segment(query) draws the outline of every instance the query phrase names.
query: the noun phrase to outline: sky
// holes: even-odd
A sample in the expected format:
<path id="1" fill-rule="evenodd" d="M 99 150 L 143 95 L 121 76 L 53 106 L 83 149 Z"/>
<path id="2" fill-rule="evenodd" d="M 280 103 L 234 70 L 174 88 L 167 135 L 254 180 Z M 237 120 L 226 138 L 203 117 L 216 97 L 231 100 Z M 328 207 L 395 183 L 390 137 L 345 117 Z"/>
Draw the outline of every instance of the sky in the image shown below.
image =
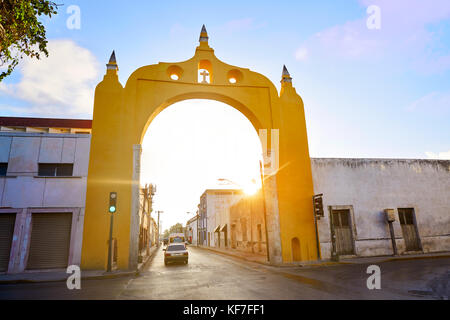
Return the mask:
<path id="1" fill-rule="evenodd" d="M 285 63 L 293 79 L 293 85 L 304 100 L 310 152 L 311 157 L 417 158 L 450 159 L 450 2 L 446 0 L 429 0 L 279 1 L 102 1 L 73 1 L 64 2 L 56 16 L 43 19 L 47 30 L 49 57 L 38 61 L 25 58 L 11 76 L 0 83 L 0 116 L 31 116 L 77 118 L 88 118 L 92 116 L 94 88 L 102 79 L 109 56 L 115 49 L 119 70 L 119 79 L 123 85 L 134 70 L 145 65 L 188 60 L 194 54 L 202 24 L 206 24 L 210 44 L 221 61 L 265 74 L 279 89 L 282 67 Z M 237 155 L 256 166 L 259 155 L 254 147 L 257 136 L 248 121 L 231 107 L 212 102 L 187 101 L 169 107 L 152 122 L 144 143 L 143 182 L 153 180 L 162 186 L 155 200 L 155 209 L 165 211 L 165 227 L 177 218 L 185 220 L 195 208 L 202 190 L 214 185 L 214 179 L 225 178 L 244 185 L 258 178 L 256 169 L 240 170 L 217 151 L 217 145 L 225 143 L 223 138 L 235 139 L 233 128 L 240 127 L 245 138 L 229 144 L 230 153 L 247 152 Z M 172 154 L 166 151 L 167 132 L 164 124 L 177 128 L 171 131 Z M 186 152 L 186 142 L 205 138 L 188 150 L 214 150 L 218 152 Z M 186 170 L 175 174 L 166 164 L 175 161 Z M 184 194 L 177 206 L 171 200 L 174 192 Z M 203 172 L 205 162 L 197 159 L 209 159 L 207 163 L 218 162 Z M 74 18 L 79 8 L 80 25 Z M 177 184 L 171 194 L 167 186 Z M 182 122 L 188 123 L 188 127 L 180 127 Z M 146 162 L 153 164 L 146 169 Z"/>

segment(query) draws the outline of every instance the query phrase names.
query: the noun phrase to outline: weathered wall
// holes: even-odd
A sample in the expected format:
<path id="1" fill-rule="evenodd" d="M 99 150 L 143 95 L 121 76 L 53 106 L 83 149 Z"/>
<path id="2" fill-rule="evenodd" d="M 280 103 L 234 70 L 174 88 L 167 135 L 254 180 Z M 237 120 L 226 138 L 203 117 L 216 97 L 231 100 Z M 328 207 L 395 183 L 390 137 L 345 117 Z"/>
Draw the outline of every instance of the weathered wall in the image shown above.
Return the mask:
<path id="1" fill-rule="evenodd" d="M 69 264 L 81 264 L 81 249 L 86 191 L 86 183 L 89 157 L 90 135 L 86 134 L 56 134 L 9 132 L 0 132 L 0 162 L 8 162 L 8 168 L 6 177 L 0 177 L 0 203 L 1 213 L 13 212 L 17 213 L 9 272 L 18 272 L 23 271 L 26 265 L 31 219 L 32 212 L 72 212 L 73 216 L 72 231 L 69 259 Z M 50 178 L 38 177 L 38 163 L 73 163 L 73 177 L 56 177 Z"/>
<path id="2" fill-rule="evenodd" d="M 197 219 L 190 219 L 186 226 L 188 228 L 187 235 L 188 237 L 192 237 L 192 243 L 193 245 L 197 245 L 198 244 L 197 240 L 198 236 L 198 231 L 197 226 L 198 222 Z"/>
<path id="3" fill-rule="evenodd" d="M 229 239 L 230 247 L 239 250 L 264 255 L 266 254 L 266 236 L 264 216 L 264 209 L 262 193 L 260 190 L 259 192 L 252 196 L 247 196 L 235 204 L 230 209 L 230 225 L 235 227 L 235 241 L 232 241 L 233 233 L 229 231 Z"/>
<path id="4" fill-rule="evenodd" d="M 389 230 L 383 211 L 388 208 L 414 208 L 417 222 L 417 227 L 424 252 L 450 251 L 450 160 L 411 160 L 389 159 L 316 159 L 311 159 L 315 194 L 323 193 L 325 217 L 318 221 L 318 225 L 321 248 L 322 258 L 330 258 L 331 252 L 329 206 L 352 206 L 354 218 L 353 233 L 357 255 L 361 256 L 392 255 L 392 248 Z M 394 223 L 394 230 L 399 253 L 405 253 L 405 248 L 402 231 L 396 210 L 397 219 Z"/>
<path id="5" fill-rule="evenodd" d="M 218 233 L 214 231 L 219 225 L 221 229 L 225 225 L 227 225 L 227 246 L 229 246 L 230 232 L 230 207 L 243 198 L 242 191 L 234 190 L 206 190 L 206 199 L 207 221 L 207 231 L 210 235 L 210 246 L 214 246 L 219 247 L 219 237 Z M 220 232 L 220 248 L 225 246 L 224 240 L 225 236 L 224 232 Z"/>

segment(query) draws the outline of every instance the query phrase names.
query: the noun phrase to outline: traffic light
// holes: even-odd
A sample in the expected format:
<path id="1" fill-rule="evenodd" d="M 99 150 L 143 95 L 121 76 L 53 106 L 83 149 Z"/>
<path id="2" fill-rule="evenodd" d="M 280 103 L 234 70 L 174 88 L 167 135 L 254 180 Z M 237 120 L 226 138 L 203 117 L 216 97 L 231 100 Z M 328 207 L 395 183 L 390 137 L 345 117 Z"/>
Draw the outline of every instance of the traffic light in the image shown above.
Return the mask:
<path id="1" fill-rule="evenodd" d="M 109 203 L 109 212 L 111 213 L 115 213 L 116 211 L 117 193 L 115 192 L 110 192 Z"/>
<path id="2" fill-rule="evenodd" d="M 323 205 L 322 194 L 318 195 L 313 196 L 314 213 L 316 217 L 324 217 Z"/>

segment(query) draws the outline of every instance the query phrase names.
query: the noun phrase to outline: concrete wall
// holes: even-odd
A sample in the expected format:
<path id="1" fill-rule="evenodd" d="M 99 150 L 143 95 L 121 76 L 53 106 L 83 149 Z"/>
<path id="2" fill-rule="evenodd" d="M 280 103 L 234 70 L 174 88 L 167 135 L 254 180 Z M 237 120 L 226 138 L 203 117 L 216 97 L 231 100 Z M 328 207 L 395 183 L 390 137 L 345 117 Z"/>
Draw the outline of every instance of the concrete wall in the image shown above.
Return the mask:
<path id="1" fill-rule="evenodd" d="M 197 241 L 198 236 L 197 225 L 198 222 L 197 219 L 190 219 L 186 226 L 188 231 L 187 232 L 187 237 L 192 237 L 192 243 L 193 245 L 197 245 L 198 244 Z"/>
<path id="2" fill-rule="evenodd" d="M 266 254 L 266 236 L 264 216 L 264 205 L 261 191 L 254 195 L 245 197 L 235 204 L 230 209 L 230 221 L 231 225 L 234 225 L 235 231 L 234 235 L 235 239 L 235 244 L 232 240 L 233 235 L 230 229 L 229 236 L 230 242 L 233 249 L 264 255 Z"/>
<path id="3" fill-rule="evenodd" d="M 16 223 L 11 256 L 8 272 L 20 272 L 25 269 L 28 252 L 27 242 L 29 237 L 32 212 L 73 212 L 73 221 L 69 260 L 69 264 L 80 264 L 82 236 L 85 204 L 90 142 L 90 134 L 59 134 L 8 132 L 0 132 L 0 162 L 8 162 L 7 177 L 0 177 L 0 212 L 16 212 Z M 74 163 L 73 177 L 38 177 L 38 163 Z"/>
<path id="4" fill-rule="evenodd" d="M 318 226 L 322 258 L 326 259 L 330 258 L 332 249 L 330 225 L 330 206 L 337 206 L 352 209 L 352 229 L 356 252 L 358 256 L 392 255 L 392 247 L 388 224 L 385 219 L 384 209 L 392 208 L 396 210 L 396 220 L 394 224 L 394 230 L 396 241 L 400 254 L 406 253 L 401 227 L 398 216 L 397 208 L 414 208 L 419 236 L 424 252 L 450 251 L 450 161 L 444 160 L 353 159 L 311 159 L 315 194 L 323 193 L 323 200 L 325 217 L 318 221 Z"/>
<path id="5" fill-rule="evenodd" d="M 225 224 L 227 227 L 227 239 L 225 239 L 225 234 L 220 231 L 220 247 L 225 247 L 225 244 L 224 240 L 226 240 L 226 246 L 230 245 L 230 207 L 244 197 L 243 193 L 240 191 L 225 190 L 207 190 L 206 193 L 207 226 L 207 234 L 210 233 L 210 246 L 219 247 L 219 233 L 214 231 L 219 225 L 221 229 Z"/>

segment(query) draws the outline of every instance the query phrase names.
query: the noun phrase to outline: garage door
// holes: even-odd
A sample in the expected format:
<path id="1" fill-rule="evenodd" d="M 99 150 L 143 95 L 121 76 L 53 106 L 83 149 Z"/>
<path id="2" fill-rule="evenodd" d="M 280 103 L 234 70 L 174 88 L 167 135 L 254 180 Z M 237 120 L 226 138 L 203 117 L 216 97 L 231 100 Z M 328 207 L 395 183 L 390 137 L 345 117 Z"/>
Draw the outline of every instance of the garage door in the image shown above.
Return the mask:
<path id="1" fill-rule="evenodd" d="M 41 269 L 62 268 L 66 268 L 68 264 L 72 219 L 72 213 L 32 213 L 32 226 L 30 248 L 27 266 L 27 269 Z"/>
<path id="2" fill-rule="evenodd" d="M 7 213 L 0 213 L 0 272 L 7 271 L 9 262 L 11 247 L 12 239 L 13 237 L 16 214 L 12 213 L 13 214 Z"/>

